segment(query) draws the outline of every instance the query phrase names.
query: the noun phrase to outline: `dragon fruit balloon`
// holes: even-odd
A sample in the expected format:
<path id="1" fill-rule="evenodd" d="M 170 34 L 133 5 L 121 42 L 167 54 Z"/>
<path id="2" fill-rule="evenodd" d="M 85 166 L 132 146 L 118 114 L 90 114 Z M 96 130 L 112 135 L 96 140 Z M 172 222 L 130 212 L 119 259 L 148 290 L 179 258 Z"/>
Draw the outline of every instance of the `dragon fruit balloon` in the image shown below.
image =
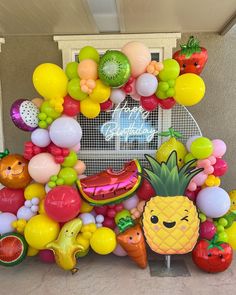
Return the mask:
<path id="1" fill-rule="evenodd" d="M 24 99 L 17 99 L 13 104 L 10 111 L 10 115 L 13 122 L 19 129 L 26 131 L 31 131 L 35 130 L 38 126 L 38 117 L 39 111 L 35 104 L 32 102 L 28 100 Z"/>

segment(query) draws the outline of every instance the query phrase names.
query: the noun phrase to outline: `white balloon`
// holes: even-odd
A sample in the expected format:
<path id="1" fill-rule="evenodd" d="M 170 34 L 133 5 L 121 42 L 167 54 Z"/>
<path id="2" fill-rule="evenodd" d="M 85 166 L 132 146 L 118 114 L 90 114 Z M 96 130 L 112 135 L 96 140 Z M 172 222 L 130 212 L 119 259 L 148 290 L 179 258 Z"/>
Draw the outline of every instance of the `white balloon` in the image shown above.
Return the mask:
<path id="1" fill-rule="evenodd" d="M 36 212 L 32 212 L 31 208 L 30 208 L 23 206 L 19 208 L 17 212 L 17 218 L 20 219 L 25 219 L 27 221 L 31 219 L 32 217 L 36 215 Z"/>
<path id="2" fill-rule="evenodd" d="M 103 223 L 104 221 L 104 216 L 100 214 L 96 216 L 96 222 L 99 223 Z"/>
<path id="3" fill-rule="evenodd" d="M 62 117 L 57 119 L 51 124 L 49 132 L 50 137 L 53 143 L 60 147 L 65 148 L 71 148 L 78 144 L 80 142 L 82 135 L 82 130 L 80 125 L 75 119 L 68 117 Z"/>
<path id="4" fill-rule="evenodd" d="M 44 188 L 45 188 L 45 192 L 48 193 L 51 189 L 48 185 L 47 183 Z"/>
<path id="5" fill-rule="evenodd" d="M 138 94 L 145 97 L 150 96 L 154 94 L 157 88 L 158 84 L 157 78 L 153 75 L 148 73 L 144 73 L 137 78 L 135 86 Z"/>
<path id="6" fill-rule="evenodd" d="M 229 195 L 228 194 L 225 190 L 219 187 L 208 187 L 203 189 L 198 193 L 196 203 L 197 207 L 208 217 L 213 218 L 217 218 L 221 217 L 227 213 L 229 209 L 231 204 Z"/>
<path id="7" fill-rule="evenodd" d="M 12 226 L 12 222 L 16 221 L 17 219 L 15 215 L 11 213 L 5 212 L 0 214 L 0 233 L 1 235 L 7 233 L 14 232 L 15 230 Z"/>
<path id="8" fill-rule="evenodd" d="M 137 205 L 139 201 L 139 199 L 137 195 L 136 195 L 132 196 L 132 197 L 128 199 L 123 202 L 123 205 L 125 209 L 130 210 L 134 208 L 136 208 Z"/>
<path id="9" fill-rule="evenodd" d="M 126 97 L 126 93 L 123 90 L 119 89 L 112 89 L 110 97 L 110 99 L 114 104 L 118 104 L 124 101 Z"/>
<path id="10" fill-rule="evenodd" d="M 93 215 L 89 213 L 83 213 L 79 215 L 78 218 L 80 218 L 82 221 L 84 225 L 94 223 L 95 225 L 95 219 Z"/>
<path id="11" fill-rule="evenodd" d="M 35 130 L 34 130 L 31 135 L 31 140 L 36 146 L 41 147 L 45 147 L 49 145 L 51 141 L 48 130 L 47 129 L 43 129 L 39 128 Z"/>

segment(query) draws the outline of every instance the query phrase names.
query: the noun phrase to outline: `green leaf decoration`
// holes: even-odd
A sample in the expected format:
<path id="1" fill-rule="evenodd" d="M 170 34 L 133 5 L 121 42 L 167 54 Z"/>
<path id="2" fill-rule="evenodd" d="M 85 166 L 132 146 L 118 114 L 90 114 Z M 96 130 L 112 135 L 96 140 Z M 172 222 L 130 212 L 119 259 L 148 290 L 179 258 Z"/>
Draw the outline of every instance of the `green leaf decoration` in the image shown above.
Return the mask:
<path id="1" fill-rule="evenodd" d="M 170 172 L 165 184 L 168 190 L 168 195 L 170 196 L 174 196 L 179 195 L 179 191 L 178 193 L 179 187 L 179 181 L 178 172 L 178 168 L 176 165 Z"/>
<path id="2" fill-rule="evenodd" d="M 134 222 L 132 218 L 130 216 L 126 216 L 128 217 L 122 218 L 120 219 L 118 223 L 118 227 L 120 232 L 122 233 L 123 232 L 129 228 L 134 226 Z"/>
<path id="3" fill-rule="evenodd" d="M 201 47 L 200 47 L 198 39 L 193 36 L 190 36 L 189 40 L 188 40 L 187 44 L 184 44 L 180 45 L 181 49 L 180 53 L 182 54 L 180 55 L 185 55 L 185 56 L 187 59 L 191 57 L 193 53 L 200 52 L 201 52 Z"/>
<path id="4" fill-rule="evenodd" d="M 156 174 L 160 175 L 161 173 L 161 169 L 162 169 L 160 164 L 155 160 L 157 159 L 155 159 L 149 155 L 145 155 L 145 157 L 149 163 L 151 167 L 153 172 Z"/>
<path id="5" fill-rule="evenodd" d="M 168 192 L 166 188 L 165 184 L 160 177 L 155 174 L 151 171 L 147 169 L 144 169 L 144 170 L 147 175 L 146 179 L 149 181 L 155 191 L 158 195 L 164 195 L 162 196 L 168 195 Z"/>
<path id="6" fill-rule="evenodd" d="M 1 159 L 7 156 L 8 154 L 9 156 L 9 150 L 7 149 L 5 149 L 4 152 L 0 152 L 0 159 Z"/>
<path id="7" fill-rule="evenodd" d="M 176 167 L 177 166 L 178 168 L 177 163 L 177 152 L 174 150 L 170 155 L 168 159 L 167 160 L 166 164 L 170 172 L 174 167 Z"/>
<path id="8" fill-rule="evenodd" d="M 170 127 L 168 131 L 161 132 L 158 134 L 159 136 L 168 137 L 172 137 L 177 138 L 177 139 L 182 137 L 182 134 L 180 132 L 176 131 L 171 127 Z"/>

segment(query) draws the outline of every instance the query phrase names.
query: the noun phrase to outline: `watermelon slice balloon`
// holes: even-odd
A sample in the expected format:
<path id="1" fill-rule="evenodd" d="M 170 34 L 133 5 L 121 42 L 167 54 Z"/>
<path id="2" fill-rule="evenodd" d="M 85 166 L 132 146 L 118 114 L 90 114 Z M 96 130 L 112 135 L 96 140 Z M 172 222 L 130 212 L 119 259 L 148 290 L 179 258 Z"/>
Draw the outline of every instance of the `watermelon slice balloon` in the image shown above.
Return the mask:
<path id="1" fill-rule="evenodd" d="M 23 236 L 17 233 L 9 233 L 2 235 L 0 238 L 0 265 L 7 266 L 14 266 L 22 262 L 25 258 L 27 254 L 28 246 L 28 245 Z"/>

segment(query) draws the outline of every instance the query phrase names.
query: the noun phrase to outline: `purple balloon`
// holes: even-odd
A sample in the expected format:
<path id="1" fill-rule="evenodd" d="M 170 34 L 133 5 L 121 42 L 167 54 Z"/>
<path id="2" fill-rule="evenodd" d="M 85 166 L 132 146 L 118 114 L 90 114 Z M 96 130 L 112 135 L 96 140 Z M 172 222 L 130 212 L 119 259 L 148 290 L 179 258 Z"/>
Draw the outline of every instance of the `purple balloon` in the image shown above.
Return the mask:
<path id="1" fill-rule="evenodd" d="M 24 99 L 18 99 L 13 103 L 11 107 L 10 114 L 12 120 L 16 127 L 17 127 L 22 130 L 27 131 L 31 131 L 35 130 L 38 126 L 38 117 L 39 111 L 35 104 L 28 100 Z"/>

